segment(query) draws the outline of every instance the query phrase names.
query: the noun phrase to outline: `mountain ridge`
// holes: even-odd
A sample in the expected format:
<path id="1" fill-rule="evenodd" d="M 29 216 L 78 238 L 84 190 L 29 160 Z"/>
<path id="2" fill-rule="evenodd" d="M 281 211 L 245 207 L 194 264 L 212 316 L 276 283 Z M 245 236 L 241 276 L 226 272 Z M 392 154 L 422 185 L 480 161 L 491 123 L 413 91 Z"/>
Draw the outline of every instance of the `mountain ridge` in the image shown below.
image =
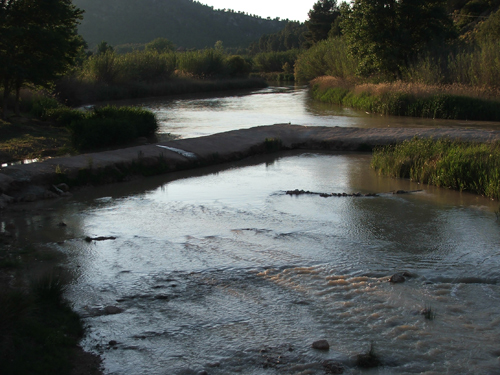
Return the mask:
<path id="1" fill-rule="evenodd" d="M 287 21 L 282 21 L 278 19 L 265 19 L 229 10 L 216 10 L 212 7 L 193 0 L 73 0 L 74 5 L 86 12 L 78 30 L 91 48 L 100 42 L 105 41 L 112 45 L 133 44 L 142 44 L 147 43 L 159 37 L 167 38 L 177 45 L 187 48 L 196 48 L 213 47 L 216 41 L 221 40 L 225 47 L 245 47 L 257 40 L 264 34 L 274 33 L 284 28 Z"/>

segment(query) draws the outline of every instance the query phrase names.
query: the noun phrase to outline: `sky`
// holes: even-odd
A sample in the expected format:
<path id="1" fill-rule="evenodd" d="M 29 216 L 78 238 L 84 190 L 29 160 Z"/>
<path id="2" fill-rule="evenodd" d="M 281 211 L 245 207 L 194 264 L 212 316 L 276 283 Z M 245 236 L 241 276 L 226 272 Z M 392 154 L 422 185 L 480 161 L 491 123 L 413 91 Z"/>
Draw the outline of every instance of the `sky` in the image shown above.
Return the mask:
<path id="1" fill-rule="evenodd" d="M 213 9 L 232 9 L 236 11 L 241 11 L 260 16 L 264 18 L 270 17 L 273 19 L 277 17 L 284 19 L 294 20 L 304 22 L 308 17 L 308 13 L 312 8 L 314 4 L 317 0 L 298 0 L 293 1 L 289 0 L 199 0 L 201 4 L 206 4 L 215 8 Z"/>

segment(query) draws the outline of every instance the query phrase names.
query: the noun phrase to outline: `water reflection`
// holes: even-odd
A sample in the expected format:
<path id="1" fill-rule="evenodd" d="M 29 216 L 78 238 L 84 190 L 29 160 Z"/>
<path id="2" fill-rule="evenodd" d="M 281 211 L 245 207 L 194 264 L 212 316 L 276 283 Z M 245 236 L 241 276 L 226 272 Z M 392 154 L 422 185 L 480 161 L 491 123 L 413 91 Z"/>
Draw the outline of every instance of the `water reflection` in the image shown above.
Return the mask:
<path id="1" fill-rule="evenodd" d="M 174 98 L 168 97 L 115 102 L 115 104 L 129 104 L 138 105 L 153 110 L 157 115 L 160 121 L 160 133 L 172 133 L 185 138 L 203 136 L 225 131 L 279 123 L 289 123 L 308 126 L 395 127 L 469 127 L 491 129 L 498 129 L 500 123 L 491 122 L 471 121 L 439 120 L 407 117 L 385 116 L 358 111 L 312 100 L 306 86 L 272 86 L 265 89 L 233 93 L 193 95 Z"/>
<path id="2" fill-rule="evenodd" d="M 48 244 L 68 254 L 68 266 L 76 274 L 67 296 L 89 325 L 88 333 L 81 345 L 103 355 L 106 373 L 195 374 L 203 370 L 213 374 L 284 374 L 325 373 L 320 363 L 327 358 L 343 362 L 347 374 L 360 373 L 351 359 L 374 341 L 386 364 L 381 373 L 405 374 L 426 372 L 447 373 L 493 373 L 498 366 L 497 349 L 500 269 L 500 232 L 493 211 L 497 204 L 480 197 L 381 177 L 369 168 L 370 156 L 345 153 L 324 154 L 298 152 L 256 158 L 245 162 L 155 177 L 123 184 L 82 191 L 69 201 L 37 203 L 36 210 L 19 214 L 17 225 L 33 241 L 55 241 Z M 320 192 L 380 192 L 378 197 L 321 197 L 314 195 L 290 196 L 283 193 L 294 188 Z M 387 282 L 387 275 L 406 269 L 414 276 L 398 286 Z M 309 344 L 320 337 L 334 343 L 328 353 L 316 352 Z M 439 314 L 435 321 L 428 321 L 418 313 L 428 304 Z M 113 235 L 117 240 L 86 243 L 84 236 Z M 114 315 L 97 314 L 106 306 L 118 306 L 125 312 Z M 392 195 L 391 190 L 425 190 L 416 194 Z M 266 360 L 280 357 L 280 366 L 265 367 Z M 67 228 L 56 227 L 59 221 L 67 222 Z M 119 343 L 111 349 L 108 344 L 110 339 Z M 56 243 L 65 238 L 64 246 Z"/>

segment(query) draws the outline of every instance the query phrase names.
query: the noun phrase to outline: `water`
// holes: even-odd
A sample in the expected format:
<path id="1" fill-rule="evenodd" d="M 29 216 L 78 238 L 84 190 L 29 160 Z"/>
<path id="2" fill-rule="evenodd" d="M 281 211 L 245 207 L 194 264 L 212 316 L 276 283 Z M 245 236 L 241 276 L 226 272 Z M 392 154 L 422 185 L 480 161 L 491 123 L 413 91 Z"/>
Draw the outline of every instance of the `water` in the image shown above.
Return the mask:
<path id="1" fill-rule="evenodd" d="M 386 127 L 468 127 L 492 129 L 499 129 L 500 123 L 475 121 L 439 120 L 376 115 L 315 101 L 310 98 L 307 88 L 303 86 L 273 86 L 265 89 L 261 89 L 251 92 L 215 96 L 211 94 L 199 96 L 183 96 L 175 99 L 167 98 L 156 98 L 144 100 L 126 101 L 115 102 L 115 104 L 129 104 L 138 105 L 152 110 L 157 114 L 160 124 L 160 134 L 170 133 L 185 138 L 197 137 L 237 129 L 280 123 L 290 123 L 298 125 L 317 126 Z"/>
<path id="2" fill-rule="evenodd" d="M 322 361 L 330 359 L 343 363 L 347 374 L 371 373 L 382 374 L 499 374 L 500 297 L 500 228 L 495 216 L 496 203 L 480 197 L 378 176 L 369 166 L 369 155 L 339 153 L 323 154 L 296 152 L 227 165 L 83 191 L 67 202 L 38 202 L 38 209 L 17 218 L 16 227 L 25 229 L 19 235 L 65 252 L 74 277 L 66 296 L 85 319 L 88 331 L 81 346 L 102 355 L 106 374 L 195 374 L 203 370 L 210 374 L 325 374 Z M 355 366 L 356 354 L 367 352 L 372 341 L 385 366 L 376 370 L 362 370 Z M 320 192 L 381 193 L 376 197 L 321 197 L 317 195 L 289 196 L 284 191 L 298 189 Z M 405 271 L 412 275 L 402 285 L 387 282 L 389 275 Z M 326 353 L 311 348 L 311 342 L 326 338 L 332 347 Z M 84 242 L 86 236 L 115 236 L 117 240 Z M 430 307 L 436 314 L 435 320 L 425 319 L 420 310 Z M 124 310 L 118 314 L 102 314 L 107 305 Z M 406 195 L 392 195 L 390 190 L 424 190 Z M 50 203 L 54 211 L 44 209 Z M 67 227 L 56 226 L 62 220 Z"/>

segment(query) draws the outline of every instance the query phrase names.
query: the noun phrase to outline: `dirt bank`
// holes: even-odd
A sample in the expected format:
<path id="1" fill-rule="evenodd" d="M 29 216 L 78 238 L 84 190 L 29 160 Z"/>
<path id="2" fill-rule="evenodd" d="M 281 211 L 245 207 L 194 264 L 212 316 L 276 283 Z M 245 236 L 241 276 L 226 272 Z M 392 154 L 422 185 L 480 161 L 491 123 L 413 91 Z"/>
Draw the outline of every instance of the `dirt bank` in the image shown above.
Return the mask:
<path id="1" fill-rule="evenodd" d="M 13 202 L 31 201 L 56 197 L 65 194 L 64 189 L 57 189 L 53 186 L 63 182 L 70 187 L 90 183 L 95 184 L 126 180 L 133 174 L 149 175 L 242 159 L 255 154 L 289 149 L 369 151 L 374 146 L 400 142 L 413 136 L 458 139 L 482 142 L 500 140 L 500 131 L 448 128 L 444 129 L 428 128 L 380 128 L 312 127 L 284 124 L 276 124 L 226 132 L 198 138 L 184 139 L 103 152 L 84 154 L 72 157 L 53 158 L 38 163 L 10 166 L 0 170 L 0 207 L 4 207 Z"/>

